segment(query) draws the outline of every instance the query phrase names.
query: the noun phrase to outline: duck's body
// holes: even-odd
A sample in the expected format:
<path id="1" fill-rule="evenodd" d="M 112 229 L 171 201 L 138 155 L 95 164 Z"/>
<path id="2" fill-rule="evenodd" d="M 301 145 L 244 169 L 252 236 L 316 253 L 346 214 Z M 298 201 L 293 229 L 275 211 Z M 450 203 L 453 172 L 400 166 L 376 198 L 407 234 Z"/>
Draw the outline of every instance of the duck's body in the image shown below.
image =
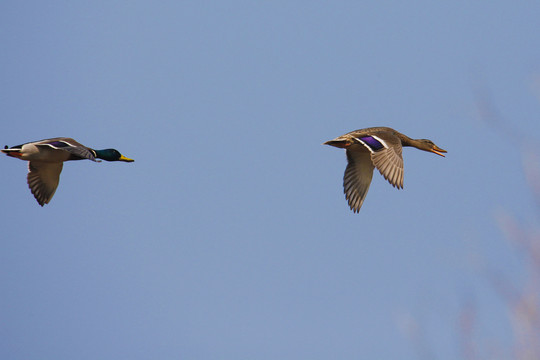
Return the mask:
<path id="1" fill-rule="evenodd" d="M 425 139 L 412 139 L 388 127 L 374 127 L 353 131 L 326 142 L 324 144 L 346 149 L 346 153 L 348 161 L 344 176 L 344 191 L 350 207 L 353 212 L 358 213 L 367 194 L 375 167 L 393 186 L 399 189 L 403 187 L 403 178 L 404 174 L 402 152 L 402 146 L 411 146 L 425 151 L 429 151 L 444 157 L 446 151 L 436 146 L 432 141 Z"/>
<path id="2" fill-rule="evenodd" d="M 29 171 L 27 177 L 29 188 L 36 199 L 41 206 L 50 202 L 57 188 L 59 181 L 59 177 L 63 167 L 63 162 L 71 160 L 79 160 L 88 159 L 94 161 L 101 159 L 108 161 L 118 161 L 133 162 L 133 160 L 123 156 L 116 149 L 95 150 L 87 147 L 70 138 L 63 137 L 55 138 L 26 143 L 1 150 L 9 156 L 21 159 L 28 162 Z"/>

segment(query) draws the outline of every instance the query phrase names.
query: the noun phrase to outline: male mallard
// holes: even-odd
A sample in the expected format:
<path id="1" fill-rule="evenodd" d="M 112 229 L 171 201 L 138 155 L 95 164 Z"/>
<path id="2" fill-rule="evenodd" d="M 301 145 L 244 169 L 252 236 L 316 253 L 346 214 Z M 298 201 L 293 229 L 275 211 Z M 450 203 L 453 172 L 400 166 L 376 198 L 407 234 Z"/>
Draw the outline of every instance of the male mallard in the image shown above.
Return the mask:
<path id="1" fill-rule="evenodd" d="M 403 188 L 403 169 L 402 146 L 409 146 L 415 147 L 421 150 L 432 152 L 443 157 L 447 151 L 440 148 L 431 141 L 426 139 L 412 139 L 389 127 L 374 127 L 353 131 L 326 142 L 324 144 L 346 149 L 346 153 L 348 161 L 344 176 L 344 192 L 349 205 L 352 211 L 358 213 L 367 194 L 372 178 L 374 166 L 375 166 L 387 181 L 398 189 Z"/>
<path id="2" fill-rule="evenodd" d="M 29 171 L 27 177 L 27 181 L 33 195 L 41 206 L 50 202 L 57 188 L 64 161 L 88 159 L 97 162 L 101 159 L 108 161 L 116 161 L 133 162 L 134 160 L 127 158 L 114 149 L 95 150 L 87 147 L 70 138 L 61 137 L 31 142 L 14 146 L 10 148 L 6 147 L 1 151 L 12 157 L 18 158 L 22 160 L 29 161 L 28 165 Z"/>

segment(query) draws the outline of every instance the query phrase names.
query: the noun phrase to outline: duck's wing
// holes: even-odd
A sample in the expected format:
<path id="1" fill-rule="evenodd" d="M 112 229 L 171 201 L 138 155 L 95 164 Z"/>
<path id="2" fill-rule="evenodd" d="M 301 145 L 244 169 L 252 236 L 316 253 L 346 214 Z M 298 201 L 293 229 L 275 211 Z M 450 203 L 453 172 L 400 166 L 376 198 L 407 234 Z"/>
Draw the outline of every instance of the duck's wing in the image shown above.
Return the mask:
<path id="1" fill-rule="evenodd" d="M 34 143 L 34 146 L 51 148 L 57 150 L 67 151 L 72 155 L 73 159 L 88 159 L 93 161 L 97 161 L 95 151 L 79 143 L 73 139 L 69 138 L 62 137 L 60 138 L 55 138 L 43 140 Z"/>
<path id="2" fill-rule="evenodd" d="M 28 164 L 29 171 L 27 177 L 28 186 L 38 203 L 42 206 L 50 202 L 59 184 L 59 177 L 63 167 L 63 162 L 53 162 L 31 161 Z"/>
<path id="3" fill-rule="evenodd" d="M 354 138 L 371 153 L 371 159 L 373 164 L 390 184 L 399 189 L 404 187 L 403 186 L 404 171 L 402 153 L 402 145 L 400 139 L 391 133 L 389 132 L 380 132 L 376 134 L 364 135 L 365 136 Z"/>
<path id="4" fill-rule="evenodd" d="M 354 145 L 349 148 L 346 151 L 348 162 L 344 175 L 343 183 L 345 195 L 351 210 L 356 213 L 360 210 L 369 189 L 372 178 L 374 165 L 373 167 L 370 152 L 359 146 Z"/>

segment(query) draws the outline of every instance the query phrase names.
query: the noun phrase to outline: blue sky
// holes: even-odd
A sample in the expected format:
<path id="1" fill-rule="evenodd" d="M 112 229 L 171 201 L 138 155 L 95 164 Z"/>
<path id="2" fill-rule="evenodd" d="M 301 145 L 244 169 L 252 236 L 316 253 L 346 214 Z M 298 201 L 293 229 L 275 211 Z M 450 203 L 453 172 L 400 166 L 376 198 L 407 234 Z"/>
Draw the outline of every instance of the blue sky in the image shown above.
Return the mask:
<path id="1" fill-rule="evenodd" d="M 0 5 L 2 146 L 57 136 L 69 136 L 94 149 L 115 147 L 135 163 L 65 163 L 58 190 L 50 204 L 41 209 L 27 189 L 25 163 L 6 157 L 2 158 L 3 206 L 0 272 L 1 298 L 0 355 L 7 359 L 320 359 L 339 358 L 416 359 L 427 353 L 443 360 L 460 357 L 458 317 L 465 302 L 474 301 L 478 308 L 477 340 L 510 348 L 511 331 L 505 305 L 487 279 L 496 270 L 519 282 L 523 278 L 522 261 L 500 232 L 494 215 L 502 208 L 526 223 L 537 221 L 523 172 L 520 152 L 525 142 L 537 143 L 539 134 L 540 4 L 532 1 L 517 2 L 426 1 L 404 2 L 251 2 L 117 1 L 71 2 L 5 1 Z M 446 158 L 405 148 L 405 189 L 397 192 L 377 172 L 360 214 L 350 212 L 341 190 L 346 154 L 321 143 L 349 131 L 370 126 L 390 126 L 414 138 L 428 138 L 449 152 Z M 503 119 L 524 138 L 512 136 L 478 117 L 477 99 L 486 95 Z M 416 326 L 420 336 L 410 336 Z"/>

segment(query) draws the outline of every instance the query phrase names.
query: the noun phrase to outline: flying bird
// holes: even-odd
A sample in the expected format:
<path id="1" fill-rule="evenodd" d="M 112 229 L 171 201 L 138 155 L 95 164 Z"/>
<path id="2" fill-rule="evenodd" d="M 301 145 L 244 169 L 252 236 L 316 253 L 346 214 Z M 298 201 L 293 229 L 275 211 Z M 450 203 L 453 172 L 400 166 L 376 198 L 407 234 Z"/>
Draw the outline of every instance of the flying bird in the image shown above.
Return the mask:
<path id="1" fill-rule="evenodd" d="M 431 140 L 423 139 L 412 139 L 394 129 L 386 127 L 374 127 L 352 131 L 322 144 L 346 149 L 348 163 L 344 175 L 343 183 L 345 196 L 352 211 L 358 213 L 363 203 L 368 191 L 372 178 L 374 166 L 391 185 L 399 189 L 403 189 L 403 181 L 404 173 L 402 151 L 402 146 L 411 146 L 421 150 L 428 151 L 444 157 L 443 153 L 447 152 L 434 144 Z"/>
<path id="2" fill-rule="evenodd" d="M 1 151 L 12 157 L 27 161 L 29 171 L 27 175 L 27 182 L 31 191 L 38 203 L 42 206 L 49 203 L 58 187 L 60 174 L 62 170 L 64 161 L 89 159 L 98 162 L 102 159 L 108 161 L 118 161 L 131 162 L 135 161 L 122 155 L 117 150 L 113 149 L 95 150 L 87 147 L 70 138 L 62 137 L 47 139 L 14 146 L 9 149 L 7 145 Z"/>

